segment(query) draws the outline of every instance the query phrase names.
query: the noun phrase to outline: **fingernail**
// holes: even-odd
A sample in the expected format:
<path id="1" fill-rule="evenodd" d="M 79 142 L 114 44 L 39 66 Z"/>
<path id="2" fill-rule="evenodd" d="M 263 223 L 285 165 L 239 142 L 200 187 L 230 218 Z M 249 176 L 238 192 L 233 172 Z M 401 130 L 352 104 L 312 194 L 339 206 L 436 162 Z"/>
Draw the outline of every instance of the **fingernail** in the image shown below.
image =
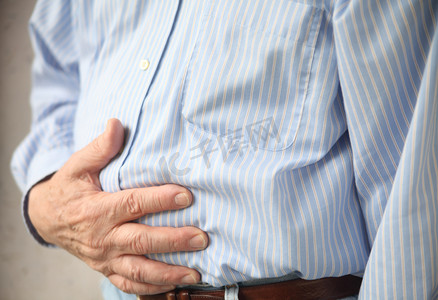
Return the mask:
<path id="1" fill-rule="evenodd" d="M 186 193 L 181 193 L 177 195 L 176 195 L 174 200 L 175 200 L 176 205 L 184 207 L 189 206 L 191 201 L 190 200 Z"/>
<path id="2" fill-rule="evenodd" d="M 198 281 L 193 274 L 189 274 L 189 275 L 184 276 L 181 280 L 182 283 L 187 284 L 194 284 L 198 282 Z"/>
<path id="3" fill-rule="evenodd" d="M 200 249 L 204 249 L 206 246 L 206 241 L 203 235 L 201 234 L 199 234 L 192 238 L 189 243 L 192 248 Z"/>
<path id="4" fill-rule="evenodd" d="M 111 122 L 111 119 L 108 119 L 105 126 L 104 131 L 104 133 L 107 133 L 109 130 Z"/>

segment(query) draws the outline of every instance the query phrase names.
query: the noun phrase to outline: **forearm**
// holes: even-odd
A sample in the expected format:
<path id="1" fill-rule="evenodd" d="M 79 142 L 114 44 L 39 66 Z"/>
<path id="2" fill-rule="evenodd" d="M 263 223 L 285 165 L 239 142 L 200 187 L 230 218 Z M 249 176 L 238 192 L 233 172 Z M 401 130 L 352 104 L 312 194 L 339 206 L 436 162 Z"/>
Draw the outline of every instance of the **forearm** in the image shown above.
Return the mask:
<path id="1" fill-rule="evenodd" d="M 32 125 L 29 133 L 14 153 L 11 164 L 12 173 L 23 194 L 23 215 L 29 230 L 40 243 L 45 243 L 37 234 L 31 223 L 27 213 L 29 191 L 33 186 L 58 170 L 68 160 L 72 153 L 73 138 L 72 134 L 79 90 L 79 79 L 77 57 L 77 53 L 74 47 L 75 43 L 69 26 L 61 26 L 72 22 L 69 14 L 61 14 L 60 11 L 66 11 L 69 2 L 63 2 L 63 5 L 54 5 L 49 7 L 40 0 L 36 6 L 29 25 L 31 39 L 34 52 L 34 60 L 32 68 L 32 90 L 30 100 L 32 111 Z"/>

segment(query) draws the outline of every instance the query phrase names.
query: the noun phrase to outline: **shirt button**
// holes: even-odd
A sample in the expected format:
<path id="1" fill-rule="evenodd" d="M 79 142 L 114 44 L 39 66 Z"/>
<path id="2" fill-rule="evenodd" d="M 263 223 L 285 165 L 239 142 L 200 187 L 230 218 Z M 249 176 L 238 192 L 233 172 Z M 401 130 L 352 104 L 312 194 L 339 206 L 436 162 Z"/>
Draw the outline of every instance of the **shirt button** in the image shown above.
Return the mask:
<path id="1" fill-rule="evenodd" d="M 148 69 L 150 65 L 150 64 L 149 60 L 145 59 L 144 59 L 140 61 L 140 69 L 144 71 Z"/>

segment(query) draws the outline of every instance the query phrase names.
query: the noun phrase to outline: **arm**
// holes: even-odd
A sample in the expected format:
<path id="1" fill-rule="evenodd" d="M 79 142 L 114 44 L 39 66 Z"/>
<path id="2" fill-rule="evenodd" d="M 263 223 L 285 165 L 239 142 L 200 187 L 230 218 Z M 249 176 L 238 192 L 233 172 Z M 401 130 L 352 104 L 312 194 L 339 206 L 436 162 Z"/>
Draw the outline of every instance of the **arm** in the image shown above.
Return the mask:
<path id="1" fill-rule="evenodd" d="M 351 1 L 346 5 L 341 5 L 334 17 L 334 28 L 340 77 L 353 156 L 356 187 L 367 228 L 370 252 L 359 297 L 363 299 L 435 299 L 438 294 L 438 260 L 437 251 L 438 229 L 436 221 L 438 214 L 437 166 L 438 138 L 437 74 L 438 40 L 436 26 L 438 7 L 434 1 L 390 2 L 382 3 L 370 1 Z"/>
<path id="2" fill-rule="evenodd" d="M 199 280 L 199 275 L 195 270 L 163 264 L 146 259 L 143 255 L 148 253 L 189 250 L 199 250 L 207 245 L 207 235 L 198 229 L 190 227 L 177 229 L 148 227 L 129 222 L 142 215 L 167 209 L 178 209 L 190 205 L 191 195 L 186 189 L 173 185 L 108 194 L 101 191 L 98 176 L 100 169 L 118 152 L 123 140 L 123 128 L 118 121 L 110 120 L 107 133 L 76 154 L 72 151 L 74 118 L 80 89 L 79 78 L 78 51 L 73 35 L 69 1 L 39 1 L 30 22 L 30 31 L 35 52 L 35 58 L 32 71 L 33 83 L 31 99 L 33 117 L 31 131 L 15 153 L 12 162 L 12 169 L 19 186 L 26 195 L 23 202 L 23 213 L 29 229 L 36 239 L 42 244 L 62 247 L 86 262 L 90 266 L 108 276 L 115 285 L 126 292 L 143 294 L 161 292 L 171 289 L 176 284 L 192 283 Z M 175 195 L 183 191 L 189 198 L 182 206 L 175 203 Z M 190 245 L 190 237 L 197 237 L 198 243 Z"/>
<path id="3" fill-rule="evenodd" d="M 72 33 L 66 25 L 61 33 L 50 28 L 58 28 L 62 20 L 59 6 L 47 7 L 38 1 L 29 24 L 30 35 L 35 55 L 32 67 L 32 90 L 31 95 L 32 123 L 30 132 L 15 152 L 12 161 L 12 172 L 21 190 L 26 196 L 23 201 L 23 214 L 29 230 L 40 243 L 45 243 L 37 234 L 27 215 L 28 198 L 27 193 L 32 186 L 57 170 L 68 160 L 72 153 L 74 117 L 79 93 L 79 78 L 77 58 L 77 52 L 72 37 Z M 70 23 L 71 19 L 67 17 L 65 22 Z M 40 19 L 44 20 L 40 22 L 34 21 Z M 59 44 L 64 45 L 61 49 Z"/>
<path id="4" fill-rule="evenodd" d="M 395 177 L 393 185 L 370 255 L 364 276 L 360 299 L 437 299 L 438 295 L 438 144 L 438 32 L 435 31 L 411 123 Z"/>

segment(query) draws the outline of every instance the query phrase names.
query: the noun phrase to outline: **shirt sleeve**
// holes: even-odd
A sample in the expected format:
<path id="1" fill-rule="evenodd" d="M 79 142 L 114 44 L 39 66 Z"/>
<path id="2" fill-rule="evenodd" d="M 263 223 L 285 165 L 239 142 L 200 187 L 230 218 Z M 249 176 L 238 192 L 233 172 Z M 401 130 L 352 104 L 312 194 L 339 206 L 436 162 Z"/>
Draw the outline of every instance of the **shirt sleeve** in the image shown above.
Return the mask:
<path id="1" fill-rule="evenodd" d="M 32 112 L 32 122 L 30 132 L 15 151 L 11 164 L 11 169 L 16 181 L 24 195 L 22 208 L 26 225 L 34 237 L 41 243 L 45 244 L 32 225 L 27 214 L 27 194 L 31 187 L 60 168 L 68 159 L 72 153 L 74 117 L 79 93 L 78 53 L 75 42 L 71 9 L 69 1 L 55 0 L 45 0 L 37 2 L 29 23 L 30 36 L 35 55 L 32 70 L 32 86 L 30 99 Z"/>
<path id="2" fill-rule="evenodd" d="M 339 1 L 334 14 L 334 31 L 340 80 L 353 154 L 355 183 L 367 229 L 370 251 L 359 299 L 436 299 L 438 295 L 438 141 L 438 39 L 437 27 L 438 1 L 396 1 L 381 3 L 377 1 L 353 1 Z"/>

